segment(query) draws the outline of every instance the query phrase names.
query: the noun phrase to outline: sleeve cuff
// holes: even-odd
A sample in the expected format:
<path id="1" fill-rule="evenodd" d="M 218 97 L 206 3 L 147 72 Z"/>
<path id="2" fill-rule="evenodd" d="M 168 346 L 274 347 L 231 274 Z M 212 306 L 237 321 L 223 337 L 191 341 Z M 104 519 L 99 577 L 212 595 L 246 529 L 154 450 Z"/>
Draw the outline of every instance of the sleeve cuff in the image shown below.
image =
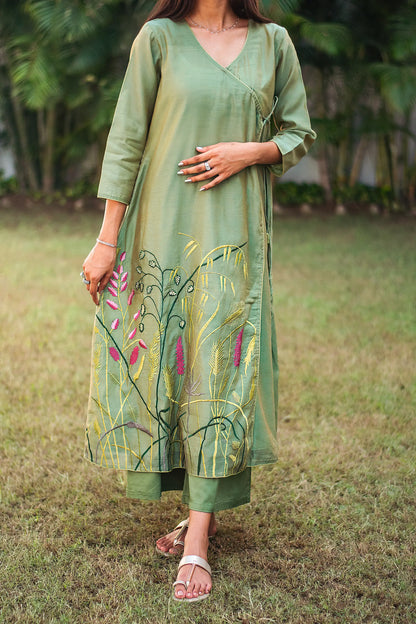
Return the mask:
<path id="1" fill-rule="evenodd" d="M 99 186 L 97 194 L 97 198 L 116 201 L 124 204 L 129 205 L 132 196 L 128 196 L 120 192 L 120 190 L 116 190 Z"/>
<path id="2" fill-rule="evenodd" d="M 294 135 L 289 135 L 288 133 L 273 136 L 270 140 L 274 142 L 278 147 L 282 155 L 282 160 L 280 163 L 272 165 L 267 165 L 271 173 L 279 177 L 281 176 L 292 167 L 304 156 L 315 139 L 316 136 L 314 132 L 310 132 L 312 133 L 304 138 Z"/>

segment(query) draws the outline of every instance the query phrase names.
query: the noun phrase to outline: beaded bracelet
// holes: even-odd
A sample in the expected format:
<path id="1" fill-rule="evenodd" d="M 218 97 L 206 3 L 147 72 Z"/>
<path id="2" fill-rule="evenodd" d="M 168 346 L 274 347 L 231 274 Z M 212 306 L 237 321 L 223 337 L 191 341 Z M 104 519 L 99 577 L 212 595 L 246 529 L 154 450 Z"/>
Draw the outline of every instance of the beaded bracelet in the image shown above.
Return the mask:
<path id="1" fill-rule="evenodd" d="M 113 244 L 112 244 L 105 241 L 103 241 L 97 238 L 96 240 L 97 242 L 110 247 L 115 248 L 118 246 Z"/>

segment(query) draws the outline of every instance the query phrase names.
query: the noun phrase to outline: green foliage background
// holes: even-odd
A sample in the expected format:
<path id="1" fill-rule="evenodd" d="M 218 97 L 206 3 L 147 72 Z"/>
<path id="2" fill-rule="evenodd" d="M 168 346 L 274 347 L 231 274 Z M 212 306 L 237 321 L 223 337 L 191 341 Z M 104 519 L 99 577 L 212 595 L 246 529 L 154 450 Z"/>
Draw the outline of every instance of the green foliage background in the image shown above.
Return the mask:
<path id="1" fill-rule="evenodd" d="M 18 190 L 45 193 L 76 186 L 79 193 L 94 193 L 106 139 L 132 42 L 155 2 L 147 0 L 24 0 L 13 3 L 0 0 L 0 112 L 5 130 L 2 140 L 13 148 Z M 320 135 L 312 153 L 318 161 L 320 181 L 327 201 L 340 195 L 339 189 L 354 187 L 358 180 L 364 158 L 370 152 L 375 160 L 376 185 L 388 189 L 389 205 L 397 207 L 399 202 L 411 206 L 415 201 L 416 172 L 415 135 L 410 129 L 416 101 L 416 15 L 415 0 L 398 0 L 393 4 L 387 0 L 361 2 L 357 0 L 318 0 L 312 4 L 304 0 L 262 0 L 263 12 L 287 28 L 295 43 L 303 66 L 314 127 Z"/>

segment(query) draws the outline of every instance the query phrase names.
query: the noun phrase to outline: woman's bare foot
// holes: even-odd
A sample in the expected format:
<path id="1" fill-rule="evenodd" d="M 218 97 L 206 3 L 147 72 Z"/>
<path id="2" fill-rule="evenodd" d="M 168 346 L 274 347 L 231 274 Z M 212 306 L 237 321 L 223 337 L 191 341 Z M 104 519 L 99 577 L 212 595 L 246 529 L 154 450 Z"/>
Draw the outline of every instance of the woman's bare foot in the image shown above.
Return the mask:
<path id="1" fill-rule="evenodd" d="M 208 532 L 212 522 L 215 527 L 215 521 L 214 514 L 190 510 L 189 525 L 185 539 L 184 556 L 191 555 L 198 555 L 207 561 L 208 543 Z M 212 586 L 211 578 L 208 572 L 199 566 L 196 566 L 189 585 L 186 589 L 185 582 L 189 577 L 193 565 L 188 564 L 181 567 L 178 573 L 177 580 L 184 582 L 175 586 L 175 597 L 179 599 L 188 598 L 195 598 L 204 594 L 209 594 Z"/>
<path id="2" fill-rule="evenodd" d="M 181 554 L 183 551 L 183 546 L 179 544 L 174 547 L 174 541 L 180 533 L 181 529 L 175 529 L 175 530 L 160 538 L 156 541 L 157 549 L 164 552 L 174 555 Z M 212 513 L 208 531 L 208 536 L 211 537 L 215 535 L 217 531 L 216 521 L 214 512 Z M 188 530 L 186 527 L 181 538 L 183 542 L 186 535 Z"/>

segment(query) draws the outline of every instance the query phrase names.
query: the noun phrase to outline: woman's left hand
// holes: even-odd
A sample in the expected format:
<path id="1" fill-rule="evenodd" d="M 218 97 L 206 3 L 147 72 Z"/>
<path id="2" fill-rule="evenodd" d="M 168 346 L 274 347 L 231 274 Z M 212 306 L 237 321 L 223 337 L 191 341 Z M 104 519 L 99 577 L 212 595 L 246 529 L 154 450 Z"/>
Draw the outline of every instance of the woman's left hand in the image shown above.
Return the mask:
<path id="1" fill-rule="evenodd" d="M 222 142 L 216 144 L 203 147 L 196 147 L 199 153 L 198 155 L 181 161 L 178 165 L 181 169 L 178 174 L 187 176 L 185 182 L 196 182 L 208 180 L 213 178 L 209 183 L 202 186 L 199 190 L 207 190 L 219 184 L 226 179 L 247 167 L 255 163 L 254 155 L 255 143 L 228 142 Z M 204 165 L 205 161 L 209 163 L 211 168 L 208 172 Z"/>

